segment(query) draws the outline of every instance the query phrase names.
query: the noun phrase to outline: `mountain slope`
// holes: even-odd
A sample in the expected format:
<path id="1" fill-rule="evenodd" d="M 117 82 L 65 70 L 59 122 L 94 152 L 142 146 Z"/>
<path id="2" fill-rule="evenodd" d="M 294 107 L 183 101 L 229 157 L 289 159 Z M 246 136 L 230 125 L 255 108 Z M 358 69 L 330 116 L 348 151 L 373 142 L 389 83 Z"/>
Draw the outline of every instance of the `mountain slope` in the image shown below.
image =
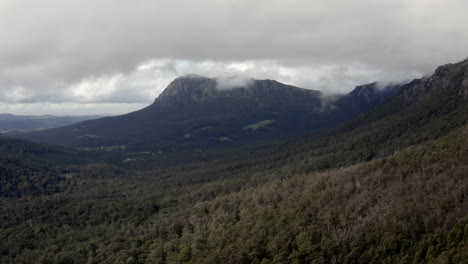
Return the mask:
<path id="1" fill-rule="evenodd" d="M 232 146 L 252 142 L 267 142 L 274 138 L 282 138 L 333 125 L 350 119 L 388 100 L 400 91 L 400 86 L 396 85 L 390 89 L 377 90 L 373 84 L 357 88 L 362 92 L 353 92 L 341 99 L 324 105 L 323 95 L 317 91 L 303 89 L 270 80 L 251 80 L 241 86 L 228 89 L 219 89 L 219 80 L 198 76 L 186 76 L 175 79 L 151 105 L 141 110 L 125 115 L 89 121 L 61 128 L 20 135 L 27 138 L 61 145 L 84 148 L 109 147 L 124 147 L 128 150 L 150 151 L 190 149 L 202 149 L 214 146 Z"/>
<path id="2" fill-rule="evenodd" d="M 468 152 L 467 95 L 468 61 L 439 68 L 432 76 L 410 83 L 390 100 L 365 114 L 336 128 L 317 133 L 274 149 L 269 153 L 257 153 L 256 157 L 240 155 L 238 160 L 221 160 L 161 168 L 156 171 L 132 171 L 124 174 L 112 167 L 87 167 L 87 173 L 77 173 L 76 182 L 64 193 L 34 197 L 0 199 L 0 242 L 0 262 L 5 263 L 293 263 L 466 263 L 468 248 Z M 183 104 L 194 104 L 189 100 Z"/>
<path id="3" fill-rule="evenodd" d="M 403 151 L 394 156 L 344 169 L 274 181 L 255 188 L 246 189 L 219 197 L 211 201 L 202 202 L 181 211 L 172 219 L 165 221 L 163 216 L 155 216 L 154 222 L 164 223 L 158 231 L 147 235 L 165 233 L 170 238 L 156 237 L 150 253 L 146 257 L 149 261 L 167 263 L 174 259 L 182 259 L 182 262 L 227 263 L 334 263 L 418 263 L 439 263 L 443 261 L 453 261 L 445 263 L 461 263 L 466 257 L 468 237 L 466 230 L 468 226 L 467 211 L 468 200 L 465 194 L 468 190 L 466 157 L 468 148 L 466 135 L 468 131 L 465 127 L 445 137 Z M 171 225 L 180 227 L 180 236 L 171 230 Z M 169 245 L 178 245 L 174 249 Z"/>
<path id="4" fill-rule="evenodd" d="M 275 170 L 236 167 L 226 171 L 237 171 L 237 175 L 217 174 L 216 169 L 205 165 L 205 169 L 215 169 L 205 176 L 207 181 L 193 181 L 197 171 L 171 171 L 164 173 L 135 174 L 130 177 L 111 176 L 107 179 L 91 177 L 78 177 L 76 186 L 65 196 L 45 197 L 33 200 L 0 200 L 3 209 L 0 213 L 0 239 L 10 242 L 0 245 L 2 263 L 26 263 L 38 259 L 48 263 L 82 262 L 113 263 L 124 261 L 138 263 L 269 263 L 392 263 L 462 263 L 466 258 L 468 221 L 467 217 L 468 191 L 467 173 L 468 127 L 464 126 L 442 137 L 402 150 L 395 155 L 346 168 L 305 174 L 293 173 L 290 168 Z"/>
<path id="5" fill-rule="evenodd" d="M 90 153 L 65 148 L 56 146 L 52 146 L 6 136 L 0 136 L 0 197 L 15 197 L 31 195 L 38 195 L 51 194 L 57 192 L 61 189 L 63 183 L 68 179 L 64 177 L 63 168 L 73 165 L 81 165 L 89 163 L 97 157 Z"/>
<path id="6" fill-rule="evenodd" d="M 439 67 L 432 76 L 414 82 L 408 83 L 402 92 L 386 103 L 354 119 L 335 128 L 317 134 L 313 134 L 294 143 L 290 142 L 283 147 L 281 151 L 275 150 L 278 160 L 287 159 L 291 167 L 301 167 L 302 172 L 333 167 L 348 166 L 357 162 L 361 162 L 393 154 L 401 149 L 443 136 L 455 129 L 464 126 L 468 119 L 468 60 L 459 63 L 446 65 Z"/>

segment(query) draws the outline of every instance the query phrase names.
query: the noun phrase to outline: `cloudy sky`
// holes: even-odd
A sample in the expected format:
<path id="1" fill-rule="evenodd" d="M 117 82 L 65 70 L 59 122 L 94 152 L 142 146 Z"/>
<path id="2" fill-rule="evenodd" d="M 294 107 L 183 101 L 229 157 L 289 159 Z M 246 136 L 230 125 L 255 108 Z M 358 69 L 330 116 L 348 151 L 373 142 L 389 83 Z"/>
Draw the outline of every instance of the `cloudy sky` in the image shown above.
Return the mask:
<path id="1" fill-rule="evenodd" d="M 19 114 L 119 114 L 138 109 L 150 104 L 173 78 L 187 74 L 198 74 L 211 77 L 244 76 L 260 79 L 273 79 L 305 88 L 321 90 L 327 93 L 348 92 L 356 85 L 374 81 L 401 81 L 430 74 L 437 65 L 464 60 L 468 55 L 468 0 L 339 0 L 290 1 L 266 0 L 133 0 L 41 0 L 0 0 L 0 112 Z"/>

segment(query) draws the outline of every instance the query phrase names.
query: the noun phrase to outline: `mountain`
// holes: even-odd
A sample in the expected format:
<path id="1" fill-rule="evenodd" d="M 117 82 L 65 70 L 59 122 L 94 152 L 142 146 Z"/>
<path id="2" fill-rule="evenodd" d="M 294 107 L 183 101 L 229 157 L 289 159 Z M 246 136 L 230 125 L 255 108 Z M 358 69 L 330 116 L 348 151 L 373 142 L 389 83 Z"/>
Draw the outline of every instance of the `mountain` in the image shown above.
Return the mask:
<path id="1" fill-rule="evenodd" d="M 421 80 L 417 79 L 406 83 L 398 84 L 389 84 L 383 85 L 377 82 L 358 86 L 352 91 L 346 95 L 339 98 L 333 106 L 337 106 L 331 114 L 330 118 L 336 120 L 336 124 L 349 120 L 348 116 L 357 116 L 367 111 L 385 103 L 400 93 L 410 88 L 415 85 L 419 84 Z"/>
<path id="2" fill-rule="evenodd" d="M 8 183 L 1 186 L 5 197 L 0 198 L 0 242 L 0 263 L 404 263 L 465 263 L 468 258 L 468 122 L 468 59 L 459 63 L 442 65 L 430 76 L 401 85 L 398 91 L 381 104 L 351 120 L 330 128 L 287 141 L 278 146 L 256 152 L 252 148 L 238 154 L 236 158 L 201 161 L 173 166 L 162 163 L 155 170 L 123 170 L 110 165 L 80 163 L 71 167 L 40 166 L 43 144 L 7 138 L 0 155 L 14 155 L 1 160 L 7 169 L 14 162 L 36 160 L 30 167 L 35 171 L 60 173 L 46 181 L 35 181 L 36 176 L 23 177 L 22 164 L 15 173 L 0 174 L 0 180 L 7 175 Z M 175 104 L 182 108 L 208 102 L 221 95 L 208 90 L 193 100 L 191 92 L 187 97 L 175 95 L 155 100 L 181 100 Z M 370 84 L 361 87 L 354 93 L 331 102 L 338 105 L 339 100 L 354 102 L 353 96 L 379 97 L 380 87 Z M 84 153 L 76 150 L 47 146 L 45 153 Z M 66 159 L 57 163 L 62 166 L 72 156 L 65 154 Z M 350 112 L 356 105 L 347 102 L 347 108 Z M 20 182 L 11 189 L 10 182 Z M 57 175 L 65 180 L 54 181 Z M 332 104 L 328 111 L 336 111 Z"/>
<path id="3" fill-rule="evenodd" d="M 237 146 L 248 143 L 268 142 L 276 138 L 284 138 L 334 125 L 353 118 L 383 103 L 401 91 L 402 85 L 394 85 L 386 89 L 380 87 L 375 83 L 358 87 L 348 95 L 330 100 L 318 91 L 304 89 L 288 85 L 272 80 L 247 80 L 230 87 L 223 85 L 231 80 L 216 79 L 193 75 L 175 78 L 151 105 L 141 110 L 121 116 L 110 117 L 87 121 L 65 127 L 31 133 L 21 134 L 22 137 L 55 144 L 81 148 L 124 148 L 128 151 L 149 151 L 192 150 L 218 147 Z"/>
<path id="4" fill-rule="evenodd" d="M 279 148 L 272 150 L 276 160 L 287 160 L 285 167 L 289 167 L 297 173 L 306 173 L 312 171 L 344 167 L 357 163 L 385 157 L 397 153 L 403 149 L 445 136 L 457 129 L 467 125 L 468 117 L 468 59 L 458 63 L 444 65 L 437 68 L 431 76 L 405 84 L 401 92 L 384 104 L 353 119 L 321 133 L 314 133 L 293 142 L 288 142 Z"/>
<path id="5" fill-rule="evenodd" d="M 96 119 L 103 116 L 56 116 L 48 115 L 40 116 L 20 115 L 4 114 L 0 114 L 0 131 L 6 133 L 13 134 L 26 131 L 37 130 L 52 128 L 69 125 L 75 123 L 87 120 Z"/>

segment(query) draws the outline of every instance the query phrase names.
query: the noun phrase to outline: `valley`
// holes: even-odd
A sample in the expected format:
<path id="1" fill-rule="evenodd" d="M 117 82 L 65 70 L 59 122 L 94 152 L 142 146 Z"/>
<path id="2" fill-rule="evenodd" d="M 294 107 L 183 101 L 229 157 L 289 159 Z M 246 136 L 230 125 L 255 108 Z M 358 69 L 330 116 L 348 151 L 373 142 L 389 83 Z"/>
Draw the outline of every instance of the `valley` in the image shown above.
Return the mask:
<path id="1" fill-rule="evenodd" d="M 336 98 L 331 109 L 323 108 L 320 93 L 285 85 L 275 81 L 253 81 L 252 86 L 216 91 L 216 80 L 198 76 L 181 77 L 173 81 L 151 106 L 127 115 L 103 118 L 48 130 L 19 134 L 23 139 L 1 136 L 0 153 L 1 196 L 0 201 L 0 263 L 385 263 L 465 263 L 468 258 L 468 60 L 438 67 L 431 76 L 379 90 L 375 84 L 359 86 L 349 94 Z"/>

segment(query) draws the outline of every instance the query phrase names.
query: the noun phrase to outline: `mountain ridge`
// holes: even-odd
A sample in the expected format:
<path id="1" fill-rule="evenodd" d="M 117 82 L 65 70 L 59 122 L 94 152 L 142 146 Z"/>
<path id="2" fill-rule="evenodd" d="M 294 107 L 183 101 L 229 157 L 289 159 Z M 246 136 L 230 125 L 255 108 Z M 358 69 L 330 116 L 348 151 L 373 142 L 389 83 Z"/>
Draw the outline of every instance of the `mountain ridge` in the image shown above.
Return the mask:
<path id="1" fill-rule="evenodd" d="M 230 87 L 226 88 L 220 88 L 218 83 L 222 80 L 218 78 L 212 78 L 196 75 L 185 75 L 177 78 L 171 82 L 155 100 L 156 101 L 162 101 L 174 99 L 177 101 L 196 102 L 197 103 L 212 99 L 219 97 L 228 97 L 232 96 L 239 97 L 257 97 L 268 96 L 272 97 L 277 96 L 308 96 L 312 97 L 323 95 L 320 91 L 305 89 L 290 85 L 284 84 L 274 80 L 267 79 L 263 80 L 249 79 L 241 82 L 241 84 L 234 84 Z"/>
<path id="2" fill-rule="evenodd" d="M 257 143 L 267 144 L 273 138 L 284 138 L 331 126 L 350 119 L 383 103 L 400 91 L 401 86 L 395 85 L 391 92 L 382 92 L 387 89 L 376 89 L 377 83 L 361 86 L 361 93 L 351 93 L 329 103 L 321 92 L 296 87 L 271 80 L 251 80 L 243 86 L 227 89 L 217 89 L 217 79 L 198 76 L 184 76 L 174 79 L 154 102 L 146 108 L 124 115 L 87 121 L 69 126 L 44 131 L 21 134 L 22 137 L 49 143 L 81 148 L 121 147 L 141 151 L 203 149 L 217 146 L 226 147 L 230 145 Z M 257 129 L 243 129 L 256 124 L 263 124 Z M 369 94 L 362 92 L 369 90 Z"/>
<path id="3" fill-rule="evenodd" d="M 37 259 L 49 263 L 115 263 L 119 262 L 142 263 L 315 263 L 463 263 L 467 260 L 468 236 L 468 180 L 467 176 L 468 110 L 465 81 L 468 75 L 468 65 L 461 64 L 435 75 L 401 85 L 395 95 L 366 113 L 320 133 L 313 133 L 296 141 L 283 141 L 283 145 L 258 153 L 252 145 L 232 157 L 209 160 L 198 159 L 173 165 L 167 163 L 181 156 L 170 155 L 164 160 L 134 158 L 133 167 L 121 167 L 98 164 L 53 167 L 42 164 L 23 169 L 18 160 L 25 162 L 23 151 L 34 152 L 29 157 L 35 157 L 42 144 L 20 140 L 8 143 L 4 152 L 20 159 L 0 161 L 0 176 L 3 168 L 12 173 L 0 183 L 0 189 L 7 198 L 1 199 L 0 222 L 0 239 L 9 243 L 0 243 L 1 263 L 34 263 Z M 183 114 L 212 103 L 211 99 L 202 103 L 176 104 L 171 108 L 160 104 L 142 110 L 147 116 L 137 112 L 124 116 L 105 118 L 110 124 L 121 123 L 137 118 L 145 122 L 156 113 L 161 117 L 176 109 L 184 109 Z M 353 109 L 356 96 L 366 102 L 376 89 L 375 84 L 368 84 L 342 100 L 349 102 L 342 111 Z M 94 125 L 102 121 L 86 121 L 72 128 L 103 129 Z M 271 125 L 267 120 L 248 127 L 262 130 L 262 125 Z M 171 116 L 164 124 L 186 120 Z M 44 170 L 53 170 L 56 174 L 38 174 Z M 194 131 L 210 131 L 205 126 Z"/>

